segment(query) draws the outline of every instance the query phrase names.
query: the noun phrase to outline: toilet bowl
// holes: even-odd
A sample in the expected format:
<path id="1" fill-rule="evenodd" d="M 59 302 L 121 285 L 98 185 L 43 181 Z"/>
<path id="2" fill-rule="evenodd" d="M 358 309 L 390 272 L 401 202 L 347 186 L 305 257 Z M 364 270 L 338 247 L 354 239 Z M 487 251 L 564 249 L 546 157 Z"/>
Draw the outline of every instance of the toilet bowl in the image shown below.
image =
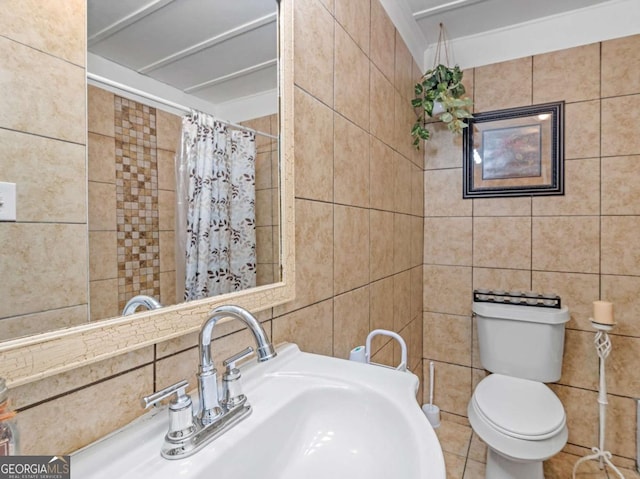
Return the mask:
<path id="1" fill-rule="evenodd" d="M 488 446 L 485 479 L 544 479 L 542 462 L 560 452 L 567 442 L 568 436 L 565 411 L 559 399 L 545 383 L 557 381 L 561 374 L 564 343 L 564 329 L 569 317 L 568 308 L 547 308 L 543 307 L 474 302 L 472 307 L 476 321 L 480 359 L 483 367 L 492 373 L 478 383 L 468 406 L 468 417 L 473 430 Z"/>
<path id="2" fill-rule="evenodd" d="M 481 381 L 476 388 L 468 407 L 468 416 L 472 427 L 476 433 L 488 446 L 486 473 L 486 479 L 543 479 L 543 461 L 560 452 L 566 443 L 568 436 L 565 411 L 559 399 L 544 383 L 497 374 L 492 374 Z"/>

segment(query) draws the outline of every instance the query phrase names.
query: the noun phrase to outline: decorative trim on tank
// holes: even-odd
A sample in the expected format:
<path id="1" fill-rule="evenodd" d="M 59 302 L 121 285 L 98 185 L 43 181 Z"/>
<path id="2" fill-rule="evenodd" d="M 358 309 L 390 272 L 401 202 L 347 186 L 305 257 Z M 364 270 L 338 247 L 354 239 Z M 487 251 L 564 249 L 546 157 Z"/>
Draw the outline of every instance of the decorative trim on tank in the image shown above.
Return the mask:
<path id="1" fill-rule="evenodd" d="M 509 304 L 514 304 L 524 306 L 546 307 L 551 308 L 561 309 L 561 297 L 553 293 L 539 293 L 531 291 L 512 291 L 506 292 L 501 290 L 475 289 L 473 292 L 473 302 L 483 302 Z"/>

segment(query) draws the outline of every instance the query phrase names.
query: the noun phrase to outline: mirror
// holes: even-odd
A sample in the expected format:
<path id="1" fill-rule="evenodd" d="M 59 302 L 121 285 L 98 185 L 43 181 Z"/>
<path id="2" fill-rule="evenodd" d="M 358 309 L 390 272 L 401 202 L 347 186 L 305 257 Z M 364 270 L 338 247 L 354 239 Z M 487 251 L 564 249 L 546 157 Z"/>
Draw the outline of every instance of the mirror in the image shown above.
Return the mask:
<path id="1" fill-rule="evenodd" d="M 120 316 L 126 301 L 141 293 L 153 297 L 165 306 L 182 303 L 184 285 L 180 281 L 181 250 L 176 251 L 176 184 L 174 158 L 179 147 L 181 118 L 185 111 L 175 105 L 198 109 L 257 131 L 255 143 L 255 279 L 252 285 L 261 286 L 280 282 L 280 246 L 277 93 L 277 3 L 273 1 L 180 0 L 151 2 L 141 8 L 139 2 L 87 1 L 88 105 L 87 171 L 76 173 L 87 177 L 88 205 L 78 204 L 75 217 L 65 219 L 78 225 L 74 234 L 83 237 L 83 228 L 88 228 L 88 241 L 75 243 L 61 256 L 56 246 L 45 246 L 39 255 L 29 253 L 29 271 L 43 271 L 42 285 L 25 291 L 29 275 L 6 293 L 11 299 L 0 304 L 0 338 L 5 340 Z M 50 282 L 52 269 L 70 272 Z M 57 251 L 55 265 L 51 265 L 46 249 Z M 75 256 L 88 255 L 88 272 L 84 263 Z M 80 224 L 86 207 L 89 226 Z M 132 175 L 137 173 L 140 184 L 134 184 Z M 84 187 L 77 181 L 73 187 L 79 191 Z M 140 165 L 135 161 L 139 149 Z M 71 262 L 81 267 L 68 268 Z M 155 145 L 148 139 L 155 136 Z"/>
<path id="2" fill-rule="evenodd" d="M 29 133 L 33 130 L 38 134 L 20 134 L 26 138 L 23 148 L 7 151 L 22 160 L 7 162 L 15 168 L 3 170 L 3 181 L 12 181 L 9 171 L 16 172 L 13 178 L 18 185 L 18 222 L 0 224 L 0 237 L 6 246 L 0 255 L 0 268 L 13 273 L 9 278 L 15 278 L 17 273 L 28 273 L 26 278 L 12 282 L 4 281 L 0 291 L 4 308 L 38 304 L 49 308 L 47 315 L 33 318 L 30 336 L 0 342 L 0 373 L 12 387 L 197 331 L 207 313 L 217 305 L 232 303 L 256 312 L 290 301 L 294 296 L 293 127 L 292 107 L 293 103 L 293 12 L 289 1 L 281 0 L 278 18 L 278 76 L 280 84 L 278 108 L 280 163 L 278 182 L 280 195 L 276 202 L 280 220 L 280 281 L 249 289 L 127 316 L 101 320 L 79 325 L 61 324 L 62 329 L 37 334 L 39 324 L 50 318 L 69 318 L 75 314 L 86 317 L 89 301 L 87 284 L 89 265 L 86 191 L 84 164 L 86 156 L 85 134 L 77 128 L 83 123 L 77 112 L 86 112 L 86 99 L 83 86 L 86 80 L 81 54 L 69 60 L 62 53 L 59 58 L 47 53 L 31 61 L 22 61 L 17 65 L 6 64 L 8 74 L 20 79 L 10 85 L 15 89 L 6 93 L 8 98 L 21 95 L 30 99 L 12 110 L 11 118 L 17 123 L 2 126 Z M 30 110 L 36 101 L 41 104 L 42 120 Z M 74 188 L 86 194 L 64 196 Z M 69 309 L 64 301 L 82 299 Z M 58 165 L 50 166 L 46 161 L 58 157 Z M 42 60 L 51 60 L 50 68 L 43 69 Z M 46 50 L 47 46 L 36 45 L 32 51 Z M 37 34 L 48 35 L 52 33 L 42 28 Z M 48 209 L 46 215 L 40 212 L 45 205 Z M 27 183 L 31 174 L 35 185 Z M 57 88 L 48 87 L 55 79 Z M 172 4 L 166 0 L 155 4 Z M 0 323 L 9 324 L 5 317 Z"/>

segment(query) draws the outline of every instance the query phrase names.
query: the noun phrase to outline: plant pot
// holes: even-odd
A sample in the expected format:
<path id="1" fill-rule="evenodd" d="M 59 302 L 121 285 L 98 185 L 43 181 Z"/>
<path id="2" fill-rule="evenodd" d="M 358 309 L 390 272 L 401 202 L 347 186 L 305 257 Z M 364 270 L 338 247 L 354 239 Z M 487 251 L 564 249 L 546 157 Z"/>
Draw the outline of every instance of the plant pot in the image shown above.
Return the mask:
<path id="1" fill-rule="evenodd" d="M 435 116 L 444 113 L 445 111 L 444 105 L 439 101 L 434 101 L 432 112 L 432 116 Z"/>

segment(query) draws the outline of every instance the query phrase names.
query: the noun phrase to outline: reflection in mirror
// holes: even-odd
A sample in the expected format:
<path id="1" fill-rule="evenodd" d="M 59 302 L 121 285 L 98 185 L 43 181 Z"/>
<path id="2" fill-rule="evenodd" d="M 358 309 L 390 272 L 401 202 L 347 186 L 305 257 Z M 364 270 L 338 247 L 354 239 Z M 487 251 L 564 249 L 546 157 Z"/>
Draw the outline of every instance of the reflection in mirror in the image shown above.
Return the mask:
<path id="1" fill-rule="evenodd" d="M 139 308 L 143 308 L 149 310 L 153 310 L 158 309 L 163 307 L 155 298 L 145 295 L 137 295 L 132 298 L 128 300 L 122 312 L 123 316 L 134 314 Z"/>
<path id="2" fill-rule="evenodd" d="M 274 282 L 278 255 L 277 208 L 272 207 L 277 196 L 277 130 L 276 57 L 277 53 L 276 2 L 253 1 L 230 4 L 226 1 L 174 0 L 159 8 L 157 1 L 140 10 L 124 3 L 95 1 L 88 2 L 88 28 L 89 70 L 94 84 L 89 90 L 89 256 L 100 250 L 103 260 L 90 270 L 91 320 L 114 317 L 134 295 L 148 295 L 168 306 L 184 300 L 200 299 Z M 92 147 L 93 141 L 113 145 L 114 151 Z M 175 92 L 182 103 L 167 100 L 166 95 Z M 131 79 L 142 82 L 142 87 L 131 91 Z M 105 244 L 117 250 L 106 256 Z M 242 124 L 232 123 L 227 119 L 242 120 Z M 93 179 L 93 172 L 105 173 Z M 187 30 L 174 25 L 190 25 Z M 99 90 L 107 85 L 112 91 Z"/>
<path id="3" fill-rule="evenodd" d="M 254 174 L 255 234 L 254 284 L 259 286 L 280 281 L 279 170 L 277 104 L 277 2 L 258 0 L 231 2 L 224 0 L 170 0 L 151 2 L 141 9 L 139 3 L 88 0 L 88 158 L 86 172 L 81 161 L 67 162 L 65 172 L 57 164 L 43 164 L 51 157 L 73 156 L 68 151 L 48 152 L 40 157 L 42 172 L 68 176 L 60 188 L 71 188 L 82 201 L 54 218 L 48 211 L 36 212 L 45 222 L 32 231 L 13 234 L 9 224 L 1 232 L 18 245 L 21 234 L 42 236 L 28 251 L 12 254 L 14 282 L 2 289 L 8 299 L 0 304 L 0 339 L 10 339 L 122 315 L 126 302 L 136 295 L 147 295 L 166 306 L 184 301 L 185 250 L 175 247 L 183 231 L 176 230 L 177 206 L 176 153 L 180 154 L 182 117 L 194 110 L 225 120 L 224 130 L 255 132 Z M 64 242 L 64 254 L 60 254 L 51 242 Z M 55 259 L 46 253 L 56 249 Z M 50 207 L 43 197 L 42 207 Z"/>

